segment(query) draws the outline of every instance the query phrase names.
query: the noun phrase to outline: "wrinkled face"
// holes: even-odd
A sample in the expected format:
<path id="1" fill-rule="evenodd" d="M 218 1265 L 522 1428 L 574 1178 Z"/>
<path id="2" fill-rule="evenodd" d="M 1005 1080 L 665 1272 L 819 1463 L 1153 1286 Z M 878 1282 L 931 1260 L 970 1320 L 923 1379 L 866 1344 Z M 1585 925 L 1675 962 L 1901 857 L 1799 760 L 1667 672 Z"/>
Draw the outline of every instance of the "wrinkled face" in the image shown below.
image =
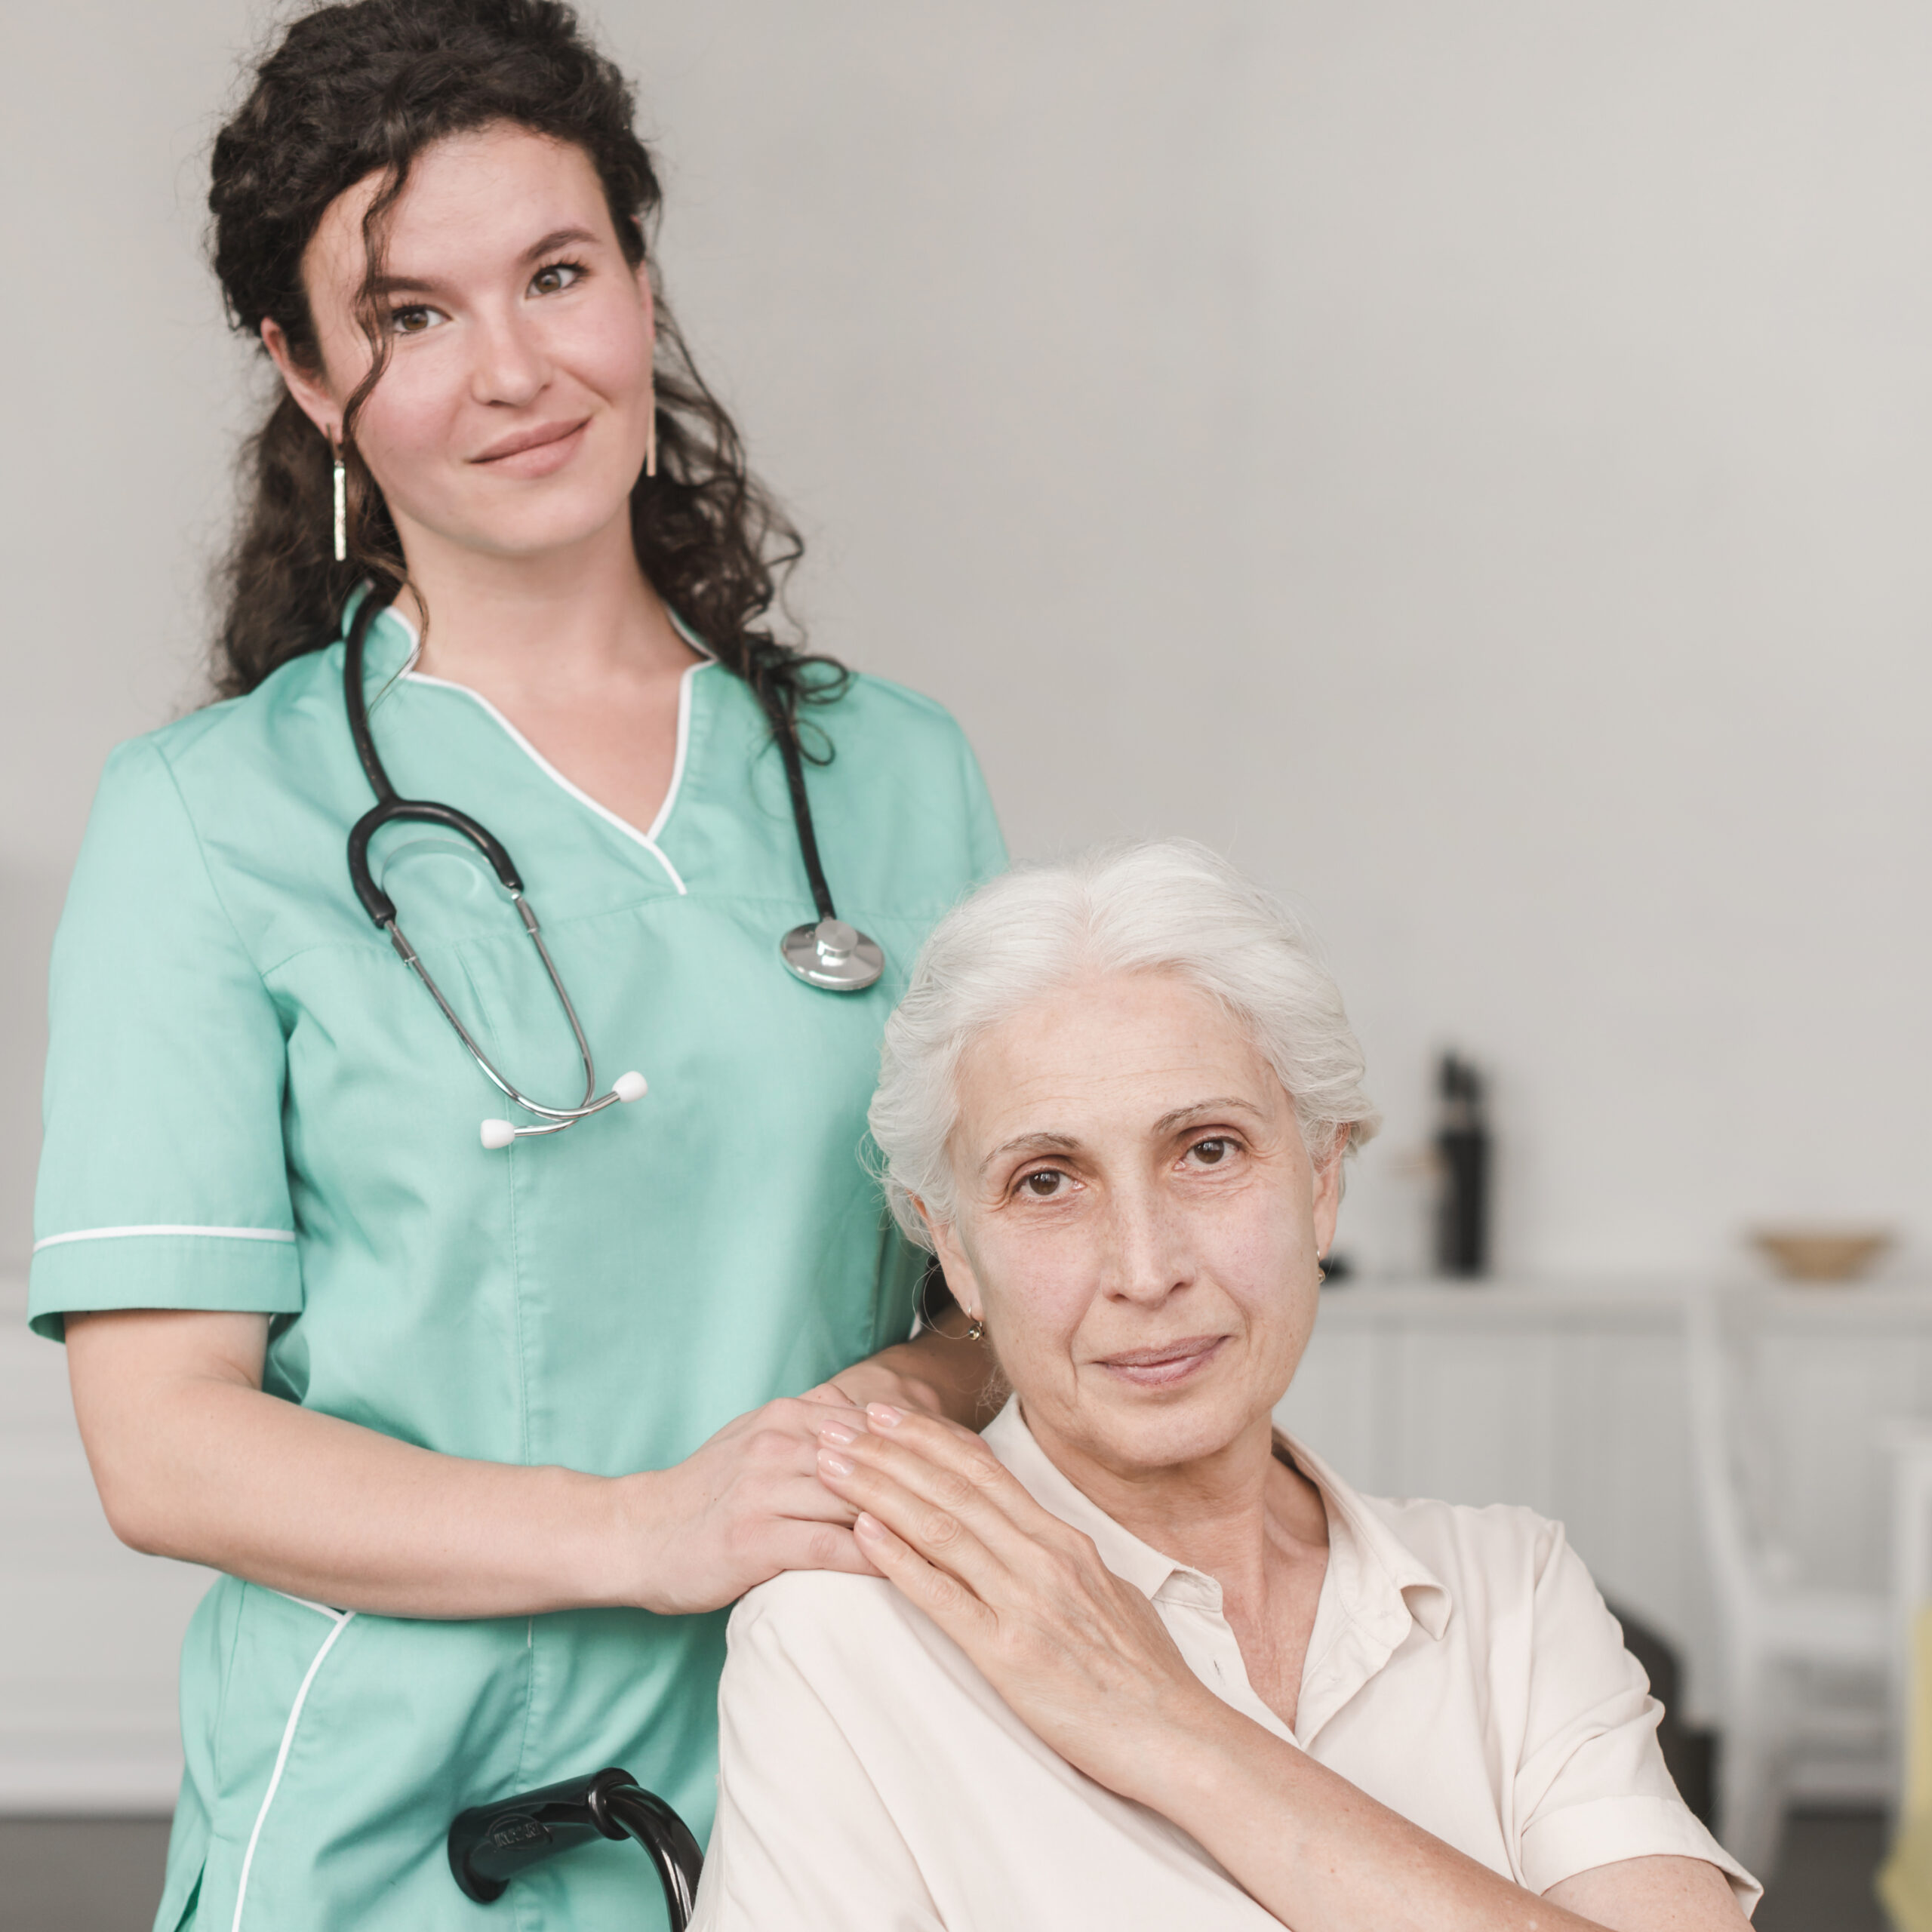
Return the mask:
<path id="1" fill-rule="evenodd" d="M 389 503 L 414 568 L 425 544 L 515 556 L 570 549 L 627 514 L 629 493 L 643 466 L 651 403 L 652 307 L 646 273 L 625 260 L 596 172 L 580 148 L 500 125 L 436 143 L 415 156 L 404 192 L 389 214 L 380 305 L 391 358 L 355 420 L 355 443 Z M 305 374 L 275 355 L 297 402 L 325 430 L 339 431 L 343 404 L 368 371 L 373 354 L 355 311 L 366 265 L 361 223 L 381 183 L 374 175 L 340 196 L 324 215 L 302 265 L 325 367 Z M 272 325 L 263 331 L 272 352 L 281 348 Z"/>
<path id="2" fill-rule="evenodd" d="M 1220 1003 L 1177 976 L 1137 974 L 1084 980 L 1023 1011 L 970 1044 L 959 1067 L 959 1120 L 949 1147 L 958 1203 L 953 1225 L 934 1229 L 949 1282 L 970 1312 L 979 1315 L 1043 1447 L 1066 1446 L 1122 1473 L 1173 1466 L 1218 1452 L 1263 1420 L 1287 1389 L 1314 1324 L 1318 1257 L 1331 1241 L 1338 1204 L 1340 1155 L 1317 1165 L 1303 1142 L 1291 1096 Z"/>

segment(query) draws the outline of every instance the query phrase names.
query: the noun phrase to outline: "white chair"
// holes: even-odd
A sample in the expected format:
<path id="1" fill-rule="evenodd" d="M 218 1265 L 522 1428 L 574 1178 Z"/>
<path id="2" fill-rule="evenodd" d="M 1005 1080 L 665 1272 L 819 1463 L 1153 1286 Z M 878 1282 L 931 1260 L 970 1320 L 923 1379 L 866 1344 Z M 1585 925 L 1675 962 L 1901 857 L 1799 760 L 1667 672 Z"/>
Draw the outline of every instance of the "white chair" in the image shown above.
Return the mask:
<path id="1" fill-rule="evenodd" d="M 1696 1490 L 1719 1626 L 1722 1669 L 1719 1690 L 1718 1826 L 1722 1842 L 1761 1878 L 1774 1869 L 1794 1761 L 1807 1746 L 1854 1751 L 1880 1761 L 1888 1748 L 1886 1696 L 1894 1631 L 1885 1593 L 1819 1588 L 1798 1581 L 1795 1563 L 1776 1536 L 1775 1476 L 1740 1348 L 1715 1296 L 1697 1296 L 1688 1303 L 1687 1358 Z"/>

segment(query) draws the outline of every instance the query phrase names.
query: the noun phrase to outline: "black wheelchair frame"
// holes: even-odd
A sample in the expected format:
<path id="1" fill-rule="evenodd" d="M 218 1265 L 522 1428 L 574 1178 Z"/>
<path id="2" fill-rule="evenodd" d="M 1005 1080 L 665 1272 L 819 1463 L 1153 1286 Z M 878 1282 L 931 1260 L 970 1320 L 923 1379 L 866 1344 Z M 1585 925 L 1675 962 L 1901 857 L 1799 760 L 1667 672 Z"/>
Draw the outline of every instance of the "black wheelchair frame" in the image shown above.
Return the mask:
<path id="1" fill-rule="evenodd" d="M 672 1932 L 685 1932 L 691 1915 L 703 1862 L 700 1848 L 676 1812 L 620 1768 L 610 1767 L 586 1778 L 568 1780 L 466 1810 L 453 1820 L 448 1837 L 448 1858 L 456 1883 L 467 1897 L 479 1903 L 494 1903 L 519 1873 L 555 1856 L 597 1839 L 633 1839 L 651 1857 L 660 1876 Z"/>

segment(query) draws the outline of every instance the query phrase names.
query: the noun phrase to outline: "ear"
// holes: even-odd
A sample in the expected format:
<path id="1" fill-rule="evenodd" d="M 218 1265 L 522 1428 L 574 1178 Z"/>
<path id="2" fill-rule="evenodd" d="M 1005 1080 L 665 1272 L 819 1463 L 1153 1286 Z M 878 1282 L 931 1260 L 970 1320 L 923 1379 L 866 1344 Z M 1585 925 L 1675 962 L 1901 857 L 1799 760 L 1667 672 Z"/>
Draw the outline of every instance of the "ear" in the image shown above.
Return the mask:
<path id="1" fill-rule="evenodd" d="M 320 374 L 303 371 L 292 357 L 285 331 L 272 319 L 264 318 L 260 327 L 261 338 L 291 396 L 332 445 L 340 439 L 342 410 Z"/>
<path id="2" fill-rule="evenodd" d="M 984 1300 L 977 1276 L 958 1238 L 956 1226 L 952 1223 L 936 1221 L 923 1201 L 914 1196 L 914 1204 L 923 1220 L 945 1275 L 947 1287 L 963 1310 L 974 1320 L 984 1320 Z"/>
<path id="3" fill-rule="evenodd" d="M 1313 1220 L 1317 1252 L 1325 1257 L 1332 1249 L 1342 1195 L 1343 1161 L 1352 1140 L 1352 1128 L 1344 1126 L 1337 1135 L 1333 1148 L 1326 1158 L 1315 1164 L 1313 1173 Z"/>

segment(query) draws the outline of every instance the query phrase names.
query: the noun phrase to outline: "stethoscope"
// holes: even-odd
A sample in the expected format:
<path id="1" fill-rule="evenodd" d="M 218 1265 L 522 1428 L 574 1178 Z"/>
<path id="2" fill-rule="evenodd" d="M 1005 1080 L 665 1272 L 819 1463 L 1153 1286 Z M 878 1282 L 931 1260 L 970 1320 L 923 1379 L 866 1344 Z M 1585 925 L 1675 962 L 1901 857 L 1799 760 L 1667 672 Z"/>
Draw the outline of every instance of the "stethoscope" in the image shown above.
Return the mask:
<path id="1" fill-rule="evenodd" d="M 377 802 L 351 829 L 346 844 L 351 883 L 365 910 L 423 984 L 482 1073 L 512 1105 L 537 1118 L 534 1125 L 488 1118 L 480 1125 L 485 1149 L 506 1148 L 518 1138 L 558 1133 L 615 1104 L 637 1100 L 648 1091 L 645 1076 L 635 1070 L 624 1072 L 600 1096 L 589 1044 L 508 850 L 478 820 L 445 803 L 402 798 L 396 792 L 374 745 L 364 688 L 364 648 L 368 630 L 383 605 L 366 593 L 346 639 L 343 674 L 345 703 L 352 740 Z M 581 1060 L 586 1081 L 583 1103 L 569 1109 L 547 1107 L 525 1095 L 497 1070 L 451 1005 L 403 933 L 392 898 L 374 881 L 368 860 L 370 841 L 383 826 L 401 821 L 445 827 L 467 840 L 484 856 L 518 912 L 571 1027 Z M 774 697 L 758 691 L 783 758 L 799 848 L 818 918 L 785 932 L 778 948 L 784 965 L 798 979 L 828 992 L 855 992 L 874 984 L 884 969 L 884 954 L 875 940 L 838 918 L 824 875 L 816 840 L 795 724 Z"/>

